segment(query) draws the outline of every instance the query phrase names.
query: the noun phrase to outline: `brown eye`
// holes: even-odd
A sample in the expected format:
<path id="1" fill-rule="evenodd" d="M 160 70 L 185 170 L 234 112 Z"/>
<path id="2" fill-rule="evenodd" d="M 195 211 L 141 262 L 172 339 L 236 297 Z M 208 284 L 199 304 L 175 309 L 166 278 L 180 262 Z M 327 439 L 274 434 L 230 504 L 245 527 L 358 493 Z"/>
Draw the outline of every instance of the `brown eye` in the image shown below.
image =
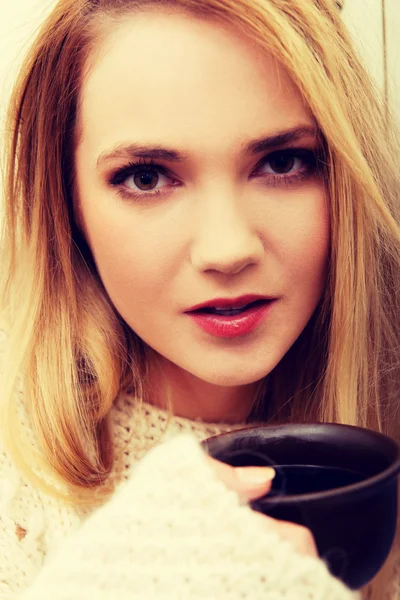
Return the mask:
<path id="1" fill-rule="evenodd" d="M 138 198 L 148 198 L 166 193 L 179 184 L 166 168 L 153 162 L 147 163 L 137 162 L 139 163 L 130 163 L 113 173 L 109 180 L 109 184 L 117 189 L 118 194 L 129 199 Z"/>
<path id="2" fill-rule="evenodd" d="M 277 154 L 270 158 L 268 162 L 273 172 L 281 174 L 286 174 L 290 172 L 294 167 L 296 163 L 296 158 L 285 153 Z"/>
<path id="3" fill-rule="evenodd" d="M 154 188 L 157 184 L 159 180 L 159 175 L 155 169 L 143 169 L 135 173 L 133 177 L 134 184 L 141 190 L 150 190 Z"/>

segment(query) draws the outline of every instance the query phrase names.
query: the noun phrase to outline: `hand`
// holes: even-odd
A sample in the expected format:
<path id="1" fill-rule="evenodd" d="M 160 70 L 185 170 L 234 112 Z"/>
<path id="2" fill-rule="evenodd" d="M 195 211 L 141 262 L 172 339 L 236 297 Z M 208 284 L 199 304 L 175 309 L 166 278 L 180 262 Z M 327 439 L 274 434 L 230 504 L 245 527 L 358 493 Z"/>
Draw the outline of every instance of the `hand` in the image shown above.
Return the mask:
<path id="1" fill-rule="evenodd" d="M 270 490 L 275 472 L 273 468 L 257 467 L 233 467 L 217 460 L 209 456 L 205 456 L 214 471 L 226 485 L 230 489 L 237 492 L 242 499 L 247 502 L 265 495 Z M 262 528 L 274 529 L 280 537 L 291 542 L 298 553 L 305 555 L 318 557 L 318 551 L 311 531 L 305 527 L 289 522 L 277 520 L 258 512 L 254 511 L 254 518 L 259 519 L 261 529 Z"/>

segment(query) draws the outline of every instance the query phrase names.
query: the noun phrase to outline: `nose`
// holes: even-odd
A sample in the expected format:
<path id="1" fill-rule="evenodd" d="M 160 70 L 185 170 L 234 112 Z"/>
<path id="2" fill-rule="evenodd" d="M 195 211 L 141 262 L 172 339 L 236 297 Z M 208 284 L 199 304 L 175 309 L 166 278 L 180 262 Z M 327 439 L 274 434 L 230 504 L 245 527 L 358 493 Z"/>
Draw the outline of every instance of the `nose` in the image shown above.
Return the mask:
<path id="1" fill-rule="evenodd" d="M 260 264 L 264 253 L 264 247 L 256 226 L 251 220 L 245 209 L 243 198 L 232 199 L 232 194 L 219 195 L 217 200 L 215 195 L 208 201 L 203 198 L 199 200 L 197 209 L 193 215 L 194 225 L 194 233 L 191 246 L 191 264 L 197 270 L 203 272 L 216 271 L 229 275 L 237 274 L 250 265 Z"/>

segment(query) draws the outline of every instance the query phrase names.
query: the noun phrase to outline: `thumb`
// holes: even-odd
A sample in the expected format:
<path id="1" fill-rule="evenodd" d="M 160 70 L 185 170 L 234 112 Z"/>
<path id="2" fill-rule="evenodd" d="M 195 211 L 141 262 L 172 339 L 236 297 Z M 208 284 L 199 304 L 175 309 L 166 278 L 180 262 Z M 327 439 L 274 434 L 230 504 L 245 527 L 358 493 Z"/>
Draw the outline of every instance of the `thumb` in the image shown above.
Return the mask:
<path id="1" fill-rule="evenodd" d="M 242 500 L 247 502 L 260 497 L 268 493 L 272 485 L 272 481 L 275 475 L 275 470 L 270 467 L 233 467 L 206 455 L 207 461 L 214 472 L 225 484 L 228 488 L 238 493 Z"/>

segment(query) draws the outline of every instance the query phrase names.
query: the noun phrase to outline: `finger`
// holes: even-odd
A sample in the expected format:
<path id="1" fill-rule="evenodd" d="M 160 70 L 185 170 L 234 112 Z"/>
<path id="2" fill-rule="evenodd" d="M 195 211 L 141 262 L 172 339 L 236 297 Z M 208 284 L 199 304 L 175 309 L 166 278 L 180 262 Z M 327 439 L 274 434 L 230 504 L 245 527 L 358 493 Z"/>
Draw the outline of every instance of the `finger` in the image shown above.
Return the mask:
<path id="1" fill-rule="evenodd" d="M 233 467 L 215 459 L 209 456 L 206 456 L 210 466 L 216 474 L 225 484 L 228 488 L 238 493 L 242 501 L 246 502 L 260 497 L 268 493 L 272 485 L 272 481 L 275 475 L 275 470 L 269 467 Z"/>
<path id="2" fill-rule="evenodd" d="M 319 555 L 315 540 L 310 530 L 303 526 L 289 522 L 277 520 L 258 512 L 254 512 L 254 517 L 258 519 L 261 526 L 269 531 L 274 530 L 283 539 L 290 542 L 298 553 L 304 555 L 318 557 Z"/>

